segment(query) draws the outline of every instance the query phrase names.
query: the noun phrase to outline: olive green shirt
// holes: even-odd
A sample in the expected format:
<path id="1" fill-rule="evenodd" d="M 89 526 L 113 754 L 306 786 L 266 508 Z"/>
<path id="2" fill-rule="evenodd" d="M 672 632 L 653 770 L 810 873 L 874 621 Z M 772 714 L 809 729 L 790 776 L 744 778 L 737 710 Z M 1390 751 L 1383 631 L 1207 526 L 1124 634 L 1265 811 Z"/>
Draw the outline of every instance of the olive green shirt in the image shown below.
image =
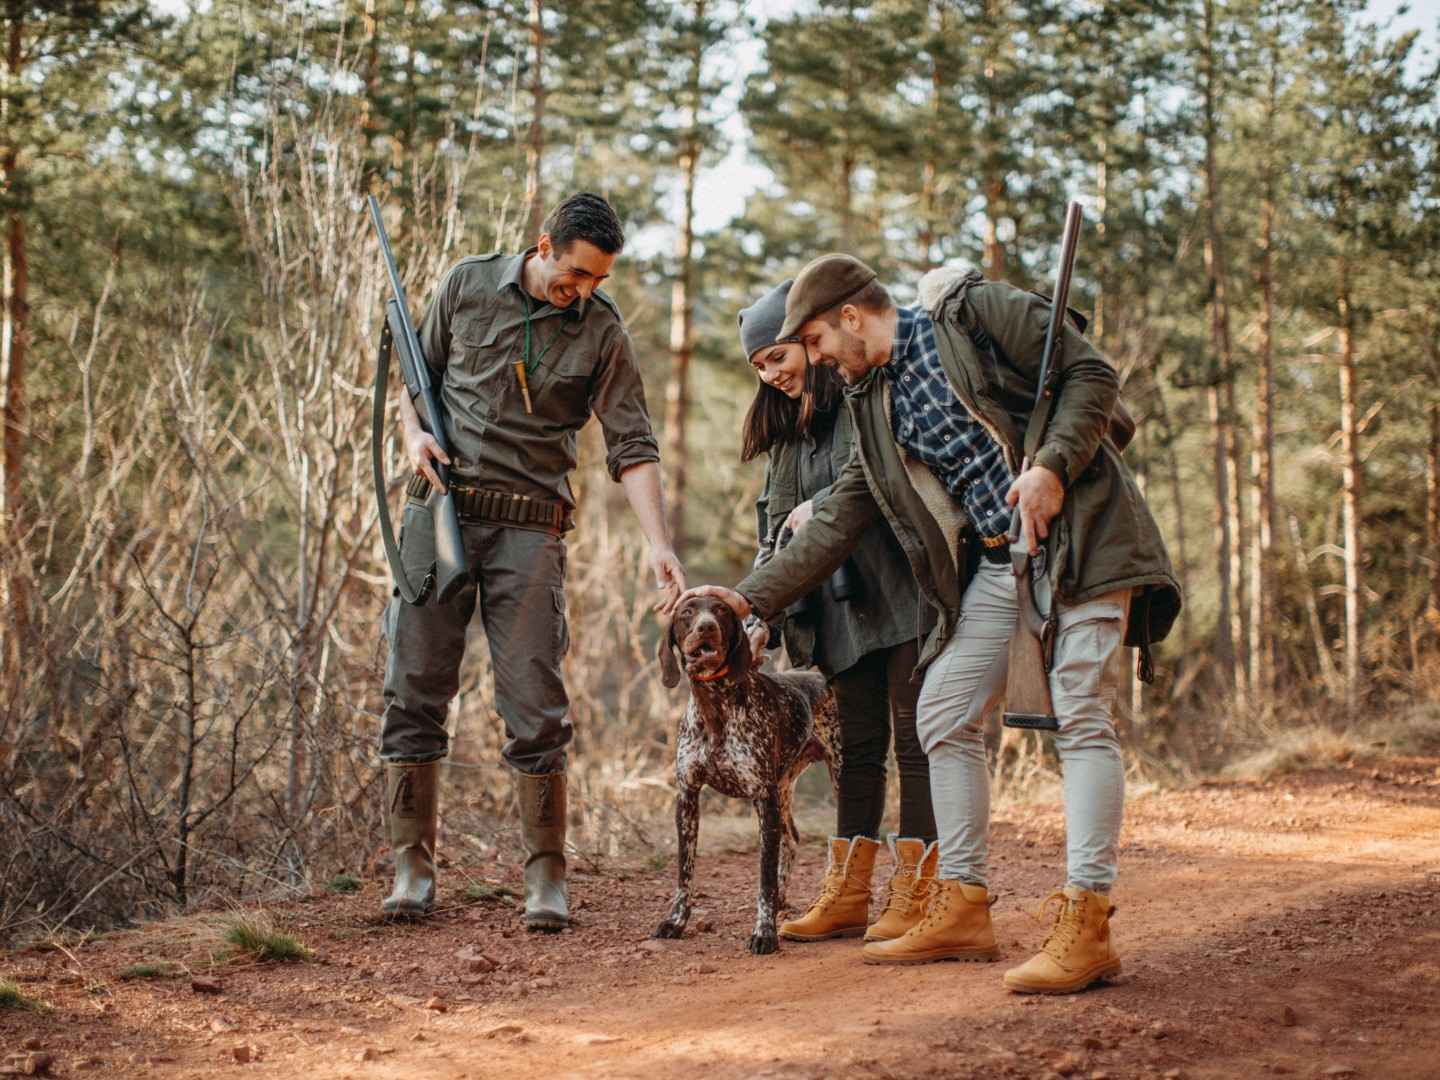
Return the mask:
<path id="1" fill-rule="evenodd" d="M 445 414 L 454 472 L 458 482 L 575 504 L 568 477 L 576 464 L 577 433 L 594 412 L 601 424 L 607 449 L 607 469 L 614 480 L 630 466 L 660 460 L 631 341 L 618 308 L 602 291 L 561 310 L 527 295 L 522 284 L 522 267 L 531 250 L 514 256 L 493 255 L 465 258 L 444 275 L 417 332 Z M 530 314 L 530 364 L 527 376 L 532 412 L 527 414 L 515 363 L 525 358 L 527 307 Z"/>

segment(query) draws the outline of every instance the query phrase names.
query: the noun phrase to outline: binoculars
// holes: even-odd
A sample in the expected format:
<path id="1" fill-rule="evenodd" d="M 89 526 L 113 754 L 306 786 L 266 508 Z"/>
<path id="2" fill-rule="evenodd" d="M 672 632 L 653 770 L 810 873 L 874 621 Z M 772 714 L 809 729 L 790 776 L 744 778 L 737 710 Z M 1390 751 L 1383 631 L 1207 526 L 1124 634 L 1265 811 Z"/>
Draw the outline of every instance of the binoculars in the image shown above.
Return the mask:
<path id="1" fill-rule="evenodd" d="M 832 600 L 843 602 L 857 599 L 861 593 L 861 580 L 852 560 L 848 558 L 832 574 L 821 588 L 827 590 Z M 792 615 L 815 614 L 819 598 L 817 589 L 806 595 L 789 609 Z M 783 526 L 776 540 L 776 550 L 783 549 L 794 536 L 793 530 Z"/>

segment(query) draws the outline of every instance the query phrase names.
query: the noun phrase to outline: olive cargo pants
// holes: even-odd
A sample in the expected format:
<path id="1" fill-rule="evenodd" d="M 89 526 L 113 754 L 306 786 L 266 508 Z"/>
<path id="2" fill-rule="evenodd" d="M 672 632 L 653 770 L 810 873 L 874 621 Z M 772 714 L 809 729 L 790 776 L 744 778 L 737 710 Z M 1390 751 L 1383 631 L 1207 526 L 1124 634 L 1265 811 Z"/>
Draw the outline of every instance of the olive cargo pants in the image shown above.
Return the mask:
<path id="1" fill-rule="evenodd" d="M 447 708 L 458 689 L 467 631 L 478 602 L 492 660 L 496 708 L 505 726 L 504 758 L 514 769 L 534 775 L 564 771 L 566 748 L 573 735 L 560 665 L 568 646 L 564 588 L 565 546 L 561 536 L 539 530 L 462 521 L 462 533 L 473 579 L 449 604 L 438 604 L 433 594 L 419 607 L 392 596 L 384 618 L 388 647 L 379 756 L 388 763 L 415 764 L 442 759 L 448 751 Z M 406 501 L 400 545 L 407 576 L 418 585 L 435 561 L 432 517 L 425 502 Z"/>

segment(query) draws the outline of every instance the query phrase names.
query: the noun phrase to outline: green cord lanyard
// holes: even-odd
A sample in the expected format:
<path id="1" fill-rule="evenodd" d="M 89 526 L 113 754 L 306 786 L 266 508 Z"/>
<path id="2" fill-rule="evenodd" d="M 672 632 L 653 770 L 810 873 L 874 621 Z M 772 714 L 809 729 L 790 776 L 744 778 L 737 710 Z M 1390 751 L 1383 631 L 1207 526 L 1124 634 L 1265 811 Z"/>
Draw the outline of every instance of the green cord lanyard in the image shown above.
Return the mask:
<path id="1" fill-rule="evenodd" d="M 563 334 L 563 328 L 554 335 L 550 341 L 533 360 L 531 355 L 532 343 L 532 332 L 531 328 L 532 308 L 530 298 L 526 295 L 525 333 L 523 351 L 523 362 L 527 376 L 533 373 L 550 349 Z"/>

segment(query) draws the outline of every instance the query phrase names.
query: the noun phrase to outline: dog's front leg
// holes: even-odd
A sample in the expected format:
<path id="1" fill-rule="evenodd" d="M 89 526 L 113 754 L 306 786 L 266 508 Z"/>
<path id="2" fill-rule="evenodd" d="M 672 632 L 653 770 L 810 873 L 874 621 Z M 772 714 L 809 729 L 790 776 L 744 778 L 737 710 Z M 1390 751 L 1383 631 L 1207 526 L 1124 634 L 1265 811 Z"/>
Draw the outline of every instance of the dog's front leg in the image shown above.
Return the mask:
<path id="1" fill-rule="evenodd" d="M 677 849 L 678 855 L 677 887 L 668 916 L 659 925 L 652 936 L 658 938 L 680 938 L 691 914 L 691 887 L 698 834 L 699 814 L 699 788 L 683 787 L 677 795 L 676 804 Z"/>
<path id="2" fill-rule="evenodd" d="M 760 891 L 757 907 L 757 919 L 749 944 L 749 952 L 759 955 L 778 952 L 776 919 L 779 903 L 779 865 L 782 823 L 778 797 L 773 792 L 769 797 L 755 801 L 760 827 Z"/>

